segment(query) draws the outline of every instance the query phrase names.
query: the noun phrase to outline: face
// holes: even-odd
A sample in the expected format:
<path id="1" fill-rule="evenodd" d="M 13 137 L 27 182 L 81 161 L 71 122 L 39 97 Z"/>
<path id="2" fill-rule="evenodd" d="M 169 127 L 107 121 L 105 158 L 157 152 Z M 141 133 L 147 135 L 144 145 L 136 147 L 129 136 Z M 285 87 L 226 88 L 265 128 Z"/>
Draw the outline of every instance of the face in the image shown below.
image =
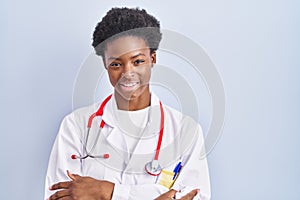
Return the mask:
<path id="1" fill-rule="evenodd" d="M 134 99 L 142 95 L 150 95 L 149 90 L 149 83 L 151 75 L 151 69 L 153 65 L 156 61 L 156 54 L 154 53 L 150 54 L 150 50 L 148 46 L 144 40 L 138 37 L 132 36 L 123 36 L 112 41 L 107 44 L 106 49 L 104 53 L 104 63 L 108 73 L 110 81 L 116 92 L 121 96 L 127 100 Z"/>

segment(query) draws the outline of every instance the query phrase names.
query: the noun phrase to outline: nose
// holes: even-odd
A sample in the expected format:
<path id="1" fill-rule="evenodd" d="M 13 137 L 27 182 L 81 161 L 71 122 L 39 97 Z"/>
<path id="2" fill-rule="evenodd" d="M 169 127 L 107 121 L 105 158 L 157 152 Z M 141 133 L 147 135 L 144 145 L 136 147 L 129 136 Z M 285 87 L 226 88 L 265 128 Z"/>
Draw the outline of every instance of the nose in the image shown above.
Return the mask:
<path id="1" fill-rule="evenodd" d="M 128 63 L 124 65 L 123 69 L 122 74 L 128 74 L 129 72 L 129 74 L 133 72 L 134 68 L 133 70 L 134 67 L 132 63 L 128 62 Z"/>
<path id="2" fill-rule="evenodd" d="M 132 71 L 126 71 L 128 72 L 123 73 L 125 72 L 122 72 L 121 77 L 123 78 L 130 79 L 134 77 L 134 72 Z"/>

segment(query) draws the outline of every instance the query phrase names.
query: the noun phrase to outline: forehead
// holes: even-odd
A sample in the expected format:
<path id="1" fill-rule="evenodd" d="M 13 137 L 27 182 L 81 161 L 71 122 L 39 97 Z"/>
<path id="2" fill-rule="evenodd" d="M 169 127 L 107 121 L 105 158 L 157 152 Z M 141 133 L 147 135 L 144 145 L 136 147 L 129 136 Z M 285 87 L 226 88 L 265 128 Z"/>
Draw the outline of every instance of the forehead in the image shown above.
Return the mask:
<path id="1" fill-rule="evenodd" d="M 104 51 L 105 55 L 106 58 L 111 57 L 119 57 L 126 54 L 133 52 L 140 51 L 148 51 L 150 50 L 149 47 L 145 41 L 145 40 L 139 37 L 133 36 L 122 36 L 122 37 L 115 39 L 107 43 L 105 53 Z"/>

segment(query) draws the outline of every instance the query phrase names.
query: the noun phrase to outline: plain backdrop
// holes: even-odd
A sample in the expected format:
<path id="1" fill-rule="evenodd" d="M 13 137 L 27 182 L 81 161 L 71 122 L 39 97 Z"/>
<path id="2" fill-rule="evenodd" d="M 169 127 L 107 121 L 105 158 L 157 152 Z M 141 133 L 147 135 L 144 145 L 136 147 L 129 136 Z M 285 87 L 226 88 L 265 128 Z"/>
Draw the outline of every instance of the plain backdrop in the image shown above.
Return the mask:
<path id="1" fill-rule="evenodd" d="M 91 44 L 92 33 L 96 24 L 112 6 L 124 6 L 144 8 L 159 19 L 163 28 L 176 31 L 190 38 L 204 49 L 214 63 L 222 78 L 226 96 L 226 118 L 222 135 L 212 152 L 208 156 L 213 200 L 251 200 L 255 199 L 290 200 L 300 199 L 300 130 L 299 126 L 300 112 L 300 83 L 299 79 L 300 71 L 300 2 L 296 0 L 252 0 L 174 1 L 166 0 L 124 1 L 92 0 L 88 1 L 78 0 L 27 1 L 9 0 L 0 0 L 0 87 L 1 91 L 0 104 L 1 129 L 0 150 L 1 165 L 0 169 L 0 199 L 43 199 L 45 177 L 50 151 L 62 118 L 73 110 L 72 100 L 73 88 L 78 72 L 85 60 L 93 51 Z M 202 113 L 199 121 L 203 126 L 204 131 L 208 130 L 211 114 L 211 109 L 206 95 L 207 91 L 203 91 L 204 100 L 200 107 Z M 162 53 L 160 57 L 163 63 L 170 66 L 178 64 L 174 59 L 166 59 Z"/>

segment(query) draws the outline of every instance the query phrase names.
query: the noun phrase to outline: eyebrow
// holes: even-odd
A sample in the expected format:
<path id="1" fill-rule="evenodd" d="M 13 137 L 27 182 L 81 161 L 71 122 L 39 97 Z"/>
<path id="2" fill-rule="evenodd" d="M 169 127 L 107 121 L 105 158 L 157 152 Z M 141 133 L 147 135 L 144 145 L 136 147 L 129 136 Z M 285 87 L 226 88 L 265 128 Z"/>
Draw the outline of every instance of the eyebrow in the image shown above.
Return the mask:
<path id="1" fill-rule="evenodd" d="M 131 57 L 131 59 L 133 59 L 139 56 L 144 56 L 146 55 L 142 53 L 138 53 L 138 54 Z"/>
<path id="2" fill-rule="evenodd" d="M 141 53 L 139 53 L 135 55 L 130 58 L 131 59 L 133 59 L 139 56 L 145 56 L 145 54 Z M 120 60 L 120 58 L 118 57 L 109 57 L 108 60 Z"/>

